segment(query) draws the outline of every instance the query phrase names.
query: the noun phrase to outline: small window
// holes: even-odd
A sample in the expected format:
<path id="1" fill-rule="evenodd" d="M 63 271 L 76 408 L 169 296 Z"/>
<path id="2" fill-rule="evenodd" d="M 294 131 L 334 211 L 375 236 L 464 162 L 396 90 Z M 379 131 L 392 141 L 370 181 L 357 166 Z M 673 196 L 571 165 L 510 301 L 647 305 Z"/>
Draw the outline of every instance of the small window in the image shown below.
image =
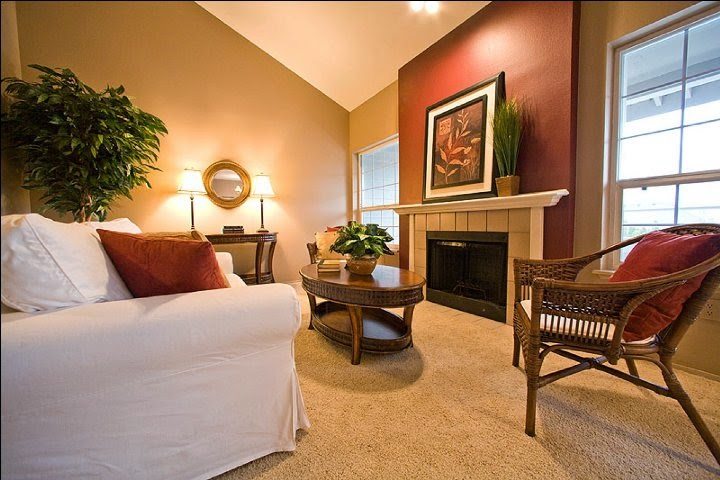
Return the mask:
<path id="1" fill-rule="evenodd" d="M 373 223 L 387 229 L 389 234 L 393 236 L 395 244 L 399 243 L 399 216 L 391 209 L 399 202 L 399 146 L 397 138 L 358 154 L 359 170 L 359 203 L 362 223 Z"/>
<path id="2" fill-rule="evenodd" d="M 605 200 L 615 216 L 609 237 L 615 242 L 677 224 L 711 222 L 720 224 L 720 15 L 716 14 L 666 33 L 652 35 L 633 45 L 616 50 L 615 70 L 619 75 L 615 96 L 614 139 L 609 182 L 611 196 Z M 623 260 L 630 249 L 624 249 L 618 260 Z"/>

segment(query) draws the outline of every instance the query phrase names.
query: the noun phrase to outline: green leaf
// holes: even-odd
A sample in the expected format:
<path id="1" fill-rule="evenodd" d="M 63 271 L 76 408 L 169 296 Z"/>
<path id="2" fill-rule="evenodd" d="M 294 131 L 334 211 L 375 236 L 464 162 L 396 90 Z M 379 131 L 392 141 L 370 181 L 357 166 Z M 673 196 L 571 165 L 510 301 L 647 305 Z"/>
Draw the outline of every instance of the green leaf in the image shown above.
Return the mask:
<path id="1" fill-rule="evenodd" d="M 41 73 L 38 80 L 32 83 L 16 78 L 2 79 L 6 94 L 11 98 L 7 111 L 2 114 L 2 133 L 9 146 L 23 152 L 25 168 L 22 184 L 24 189 L 39 190 L 46 207 L 62 213 L 70 213 L 77 219 L 82 220 L 91 216 L 105 218 L 115 200 L 122 196 L 131 197 L 132 190 L 139 186 L 150 187 L 150 173 L 160 169 L 156 166 L 160 144 L 159 137 L 168 131 L 160 119 L 135 107 L 122 86 L 115 88 L 109 86 L 100 92 L 83 83 L 70 69 L 54 69 L 39 65 L 29 65 Z"/>

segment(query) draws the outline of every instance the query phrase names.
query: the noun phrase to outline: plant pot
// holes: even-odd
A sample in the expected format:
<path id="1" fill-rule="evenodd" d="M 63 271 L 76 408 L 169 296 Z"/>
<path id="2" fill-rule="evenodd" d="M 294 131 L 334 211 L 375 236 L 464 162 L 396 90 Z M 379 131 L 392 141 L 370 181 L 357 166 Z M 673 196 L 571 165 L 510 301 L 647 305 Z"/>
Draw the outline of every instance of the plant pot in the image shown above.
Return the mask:
<path id="1" fill-rule="evenodd" d="M 520 181 L 520 176 L 513 175 L 511 176 L 497 177 L 495 180 L 497 188 L 498 196 L 502 197 L 518 195 L 519 191 Z"/>
<path id="2" fill-rule="evenodd" d="M 354 274 L 361 275 L 371 275 L 373 272 L 377 264 L 377 258 L 373 256 L 362 256 L 364 257 L 353 258 L 349 258 L 347 262 L 347 266 L 350 272 Z"/>

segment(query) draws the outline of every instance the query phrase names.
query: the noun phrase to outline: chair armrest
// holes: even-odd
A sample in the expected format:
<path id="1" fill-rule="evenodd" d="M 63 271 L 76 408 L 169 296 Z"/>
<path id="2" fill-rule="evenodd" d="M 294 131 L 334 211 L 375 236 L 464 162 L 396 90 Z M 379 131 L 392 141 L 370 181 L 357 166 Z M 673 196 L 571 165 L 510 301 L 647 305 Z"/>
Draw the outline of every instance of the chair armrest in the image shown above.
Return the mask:
<path id="1" fill-rule="evenodd" d="M 234 270 L 232 254 L 228 252 L 215 252 L 218 263 L 221 269 L 224 274 L 230 274 L 234 273 Z"/>
<path id="2" fill-rule="evenodd" d="M 574 280 L 579 272 L 586 266 L 601 256 L 596 254 L 571 258 L 548 260 L 532 259 L 514 259 L 514 266 L 515 282 L 522 285 L 531 286 L 534 279 L 540 277 L 549 279 L 566 280 Z"/>

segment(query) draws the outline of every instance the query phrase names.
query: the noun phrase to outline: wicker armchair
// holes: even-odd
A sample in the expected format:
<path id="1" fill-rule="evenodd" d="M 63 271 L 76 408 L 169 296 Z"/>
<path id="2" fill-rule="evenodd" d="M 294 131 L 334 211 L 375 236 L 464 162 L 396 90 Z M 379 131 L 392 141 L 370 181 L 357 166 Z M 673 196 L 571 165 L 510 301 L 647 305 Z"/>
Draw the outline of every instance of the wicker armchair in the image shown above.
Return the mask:
<path id="1" fill-rule="evenodd" d="M 526 435 L 535 436 L 537 390 L 559 379 L 587 369 L 595 368 L 678 401 L 716 459 L 720 464 L 720 447 L 673 372 L 673 357 L 679 343 L 720 283 L 720 254 L 686 270 L 650 279 L 605 284 L 575 283 L 578 274 L 584 267 L 608 253 L 637 242 L 644 236 L 639 236 L 585 257 L 556 260 L 528 260 L 516 259 L 514 263 L 515 286 L 514 335 L 513 366 L 518 366 L 520 349 L 523 354 L 527 379 Z M 663 290 L 679 285 L 696 276 L 708 272 L 701 286 L 685 304 L 680 316 L 660 333 L 651 338 L 637 342 L 623 342 L 622 336 L 630 314 L 640 304 Z M 542 362 L 550 352 L 578 362 L 577 365 L 540 376 Z M 660 368 L 666 387 L 639 378 L 635 360 L 649 361 Z M 720 233 L 720 224 L 696 224 L 667 228 L 662 231 L 679 234 Z M 605 363 L 616 365 L 621 358 L 627 362 L 629 374 Z M 592 355 L 590 357 L 571 352 L 570 350 Z"/>
<path id="2" fill-rule="evenodd" d="M 318 248 L 316 242 L 311 242 L 313 243 L 307 243 L 306 246 L 307 247 L 310 260 L 310 263 L 313 264 L 317 263 Z"/>

